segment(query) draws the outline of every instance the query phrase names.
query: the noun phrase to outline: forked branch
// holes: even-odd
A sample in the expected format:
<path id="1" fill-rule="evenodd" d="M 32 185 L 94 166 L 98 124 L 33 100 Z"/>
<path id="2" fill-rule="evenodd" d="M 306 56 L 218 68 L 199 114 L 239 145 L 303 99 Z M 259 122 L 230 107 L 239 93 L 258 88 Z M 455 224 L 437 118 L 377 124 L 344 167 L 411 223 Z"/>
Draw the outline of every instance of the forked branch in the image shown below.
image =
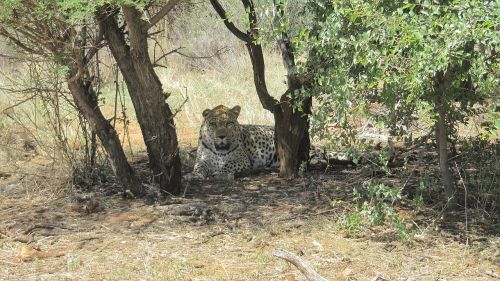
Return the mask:
<path id="1" fill-rule="evenodd" d="M 247 34 L 238 29 L 234 24 L 234 23 L 229 20 L 227 12 L 225 10 L 220 3 L 216 0 L 210 0 L 211 3 L 213 7 L 217 13 L 223 21 L 226 27 L 238 38 L 243 41 L 247 43 L 251 43 L 252 42 L 251 37 Z"/>
<path id="2" fill-rule="evenodd" d="M 210 0 L 212 5 L 226 26 L 236 37 L 245 42 L 247 47 L 252 64 L 254 77 L 254 82 L 258 97 L 264 109 L 274 112 L 276 105 L 278 102 L 275 98 L 270 95 L 267 88 L 265 77 L 265 64 L 262 46 L 258 43 L 259 33 L 257 18 L 254 5 L 252 0 L 242 0 L 243 5 L 248 14 L 249 26 L 247 33 L 245 33 L 238 29 L 228 18 L 226 12 L 217 0 Z"/>
<path id="3" fill-rule="evenodd" d="M 148 24 L 144 26 L 145 30 L 144 29 L 145 32 L 155 25 L 163 18 L 179 3 L 184 0 L 171 0 L 163 6 L 158 13 L 157 13 L 149 20 L 149 24 Z"/>

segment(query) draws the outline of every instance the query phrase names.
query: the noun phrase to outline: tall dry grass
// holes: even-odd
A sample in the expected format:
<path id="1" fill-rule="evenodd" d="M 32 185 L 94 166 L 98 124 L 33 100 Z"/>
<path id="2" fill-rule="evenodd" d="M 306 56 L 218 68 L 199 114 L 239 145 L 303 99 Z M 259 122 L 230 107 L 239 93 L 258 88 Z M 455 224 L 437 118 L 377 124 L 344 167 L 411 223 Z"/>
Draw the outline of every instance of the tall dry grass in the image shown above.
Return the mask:
<path id="1" fill-rule="evenodd" d="M 242 109 L 239 122 L 243 124 L 254 124 L 269 125 L 273 124 L 273 117 L 271 113 L 263 109 L 261 105 L 254 87 L 252 67 L 248 55 L 245 52 L 226 54 L 217 59 L 212 67 L 195 68 L 186 66 L 204 62 L 195 62 L 206 59 L 194 59 L 186 58 L 179 56 L 170 58 L 168 68 L 157 68 L 158 75 L 163 84 L 164 91 L 170 95 L 167 100 L 172 110 L 178 112 L 175 119 L 179 142 L 183 145 L 191 146 L 196 145 L 199 128 L 202 122 L 202 114 L 203 110 L 222 104 L 229 107 L 240 105 Z M 110 84 L 102 89 L 102 94 L 100 98 L 102 111 L 109 119 L 115 115 L 115 103 L 118 103 L 118 120 L 116 124 L 116 128 L 124 144 L 126 151 L 134 153 L 145 149 L 138 123 L 133 109 L 133 105 L 122 82 L 120 82 L 118 96 L 115 85 Z M 268 87 L 271 94 L 279 96 L 286 90 L 285 79 L 285 72 L 282 66 L 280 55 L 272 52 L 266 52 L 267 77 Z M 121 111 L 124 107 L 125 119 L 131 121 L 124 130 L 124 117 Z"/>
<path id="2" fill-rule="evenodd" d="M 77 174 L 90 176 L 92 172 L 83 168 L 89 161 L 89 126 L 76 111 L 73 103 L 67 92 L 63 72 L 55 65 L 49 62 L 35 63 L 25 61 L 22 63 L 16 62 L 8 68 L 0 70 L 0 173 L 7 175 L 15 175 L 21 178 L 28 176 L 35 176 L 51 180 L 43 181 L 52 186 L 62 186 L 52 180 L 66 182 Z M 97 154 L 96 163 L 103 164 L 105 160 L 101 152 Z"/>
<path id="3" fill-rule="evenodd" d="M 252 67 L 245 49 L 237 45 L 230 47 L 228 51 L 215 58 L 188 58 L 175 54 L 169 55 L 167 68 L 158 67 L 157 72 L 163 84 L 164 90 L 171 95 L 167 100 L 173 111 L 178 111 L 175 120 L 179 141 L 183 147 L 196 145 L 203 110 L 222 104 L 228 106 L 241 105 L 242 110 L 239 122 L 245 124 L 273 124 L 273 115 L 262 108 L 254 88 Z M 19 164 L 28 159 L 37 158 L 41 165 L 64 162 L 68 155 L 61 151 L 61 141 L 67 142 L 66 150 L 76 151 L 83 150 L 85 146 L 84 140 L 81 135 L 81 121 L 67 97 L 61 95 L 57 101 L 59 108 L 59 117 L 55 116 L 54 112 L 42 95 L 52 95 L 47 92 L 41 94 L 23 90 L 33 86 L 29 78 L 34 71 L 30 66 L 17 65 L 12 72 L 2 71 L 0 81 L 0 111 L 7 110 L 0 115 L 0 170 L 15 171 L 21 169 Z M 100 67 L 106 84 L 101 85 L 99 99 L 101 108 L 106 117 L 114 123 L 126 151 L 130 156 L 146 151 L 132 103 L 122 79 L 119 74 L 118 85 L 109 81 L 116 74 L 107 56 L 108 63 Z M 267 50 L 266 54 L 267 78 L 269 91 L 277 97 L 286 90 L 284 71 L 279 54 Z M 31 146 L 37 148 L 32 152 L 26 152 L 25 148 Z M 60 118 L 61 124 L 54 123 L 55 118 Z M 62 82 L 58 84 L 65 91 L 65 86 Z M 27 158 L 26 153 L 34 154 Z M 38 95 L 31 99 L 33 93 Z M 195 52 L 189 49 L 185 52 Z M 62 135 L 56 136 L 56 131 Z"/>

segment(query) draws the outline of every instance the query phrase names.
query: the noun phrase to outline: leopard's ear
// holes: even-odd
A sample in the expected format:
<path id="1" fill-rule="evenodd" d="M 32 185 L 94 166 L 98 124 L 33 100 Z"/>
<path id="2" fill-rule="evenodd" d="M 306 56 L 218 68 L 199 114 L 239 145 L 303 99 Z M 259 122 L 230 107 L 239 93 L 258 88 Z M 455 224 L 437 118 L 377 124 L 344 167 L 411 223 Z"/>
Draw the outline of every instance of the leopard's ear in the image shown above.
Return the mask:
<path id="1" fill-rule="evenodd" d="M 237 105 L 238 106 L 233 107 L 230 111 L 230 112 L 236 119 L 239 115 L 241 110 L 241 107 Z"/>
<path id="2" fill-rule="evenodd" d="M 207 116 L 213 111 L 209 109 L 205 109 L 202 114 L 203 117 L 206 118 L 207 118 Z"/>

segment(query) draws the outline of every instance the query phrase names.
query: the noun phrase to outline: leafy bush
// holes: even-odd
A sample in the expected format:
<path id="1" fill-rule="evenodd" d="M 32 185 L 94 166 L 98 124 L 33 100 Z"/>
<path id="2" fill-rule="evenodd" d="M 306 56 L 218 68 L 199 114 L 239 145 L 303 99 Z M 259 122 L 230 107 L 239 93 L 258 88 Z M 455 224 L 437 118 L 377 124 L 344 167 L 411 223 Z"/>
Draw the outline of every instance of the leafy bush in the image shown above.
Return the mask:
<path id="1" fill-rule="evenodd" d="M 395 185 L 387 185 L 380 183 L 373 183 L 370 181 L 366 181 L 359 190 L 355 188 L 353 191 L 355 206 L 353 212 L 341 218 L 340 223 L 345 229 L 349 236 L 356 234 L 364 227 L 368 227 L 380 225 L 392 225 L 397 229 L 397 233 L 400 238 L 407 238 L 409 235 L 406 228 L 404 219 L 399 218 L 394 208 L 395 204 L 402 198 L 402 187 Z"/>
<path id="2" fill-rule="evenodd" d="M 434 127 L 435 137 L 438 147 L 441 177 L 447 199 L 455 192 L 448 162 L 448 152 L 446 143 L 457 136 L 457 124 L 466 122 L 467 117 L 476 113 L 476 106 L 492 101 L 495 105 L 499 81 L 497 48 L 499 40 L 496 24 L 499 20 L 498 13 L 498 3 L 494 1 L 362 1 L 306 1 L 306 10 L 315 17 L 315 24 L 304 27 L 304 31 L 295 40 L 301 57 L 305 58 L 296 70 L 305 77 L 314 77 L 311 87 L 293 93 L 300 96 L 313 96 L 318 100 L 311 128 L 318 136 L 332 139 L 328 124 L 335 124 L 345 132 L 338 136 L 351 140 L 356 133 L 356 116 L 363 115 L 370 104 L 379 103 L 386 108 L 387 112 L 375 118 L 377 122 L 387 125 L 392 132 L 403 136 L 408 135 L 408 129 L 418 118 L 414 113 L 427 110 Z"/>

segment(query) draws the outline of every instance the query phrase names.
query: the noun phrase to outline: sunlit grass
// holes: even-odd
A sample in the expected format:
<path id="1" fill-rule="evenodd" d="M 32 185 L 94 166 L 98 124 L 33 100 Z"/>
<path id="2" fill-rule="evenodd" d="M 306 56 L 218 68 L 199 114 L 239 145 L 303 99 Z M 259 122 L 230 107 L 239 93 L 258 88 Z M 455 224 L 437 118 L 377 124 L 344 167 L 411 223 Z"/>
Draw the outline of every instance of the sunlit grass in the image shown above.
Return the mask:
<path id="1" fill-rule="evenodd" d="M 177 113 L 175 119 L 179 142 L 188 145 L 195 145 L 202 120 L 202 114 L 203 110 L 222 104 L 229 107 L 240 105 L 242 109 L 239 119 L 240 124 L 249 124 L 272 125 L 274 121 L 271 113 L 263 109 L 256 93 L 253 78 L 252 66 L 246 53 L 242 53 L 236 58 L 223 58 L 227 63 L 225 68 L 216 67 L 207 69 L 203 71 L 187 68 L 182 65 L 183 61 L 174 61 L 173 65 L 167 68 L 158 68 L 157 72 L 163 84 L 164 91 L 170 95 L 167 101 L 172 111 Z M 129 139 L 134 151 L 144 149 L 144 145 L 131 100 L 127 93 L 123 93 L 122 88 L 127 89 L 120 85 L 117 97 L 115 85 L 108 85 L 102 89 L 102 94 L 100 98 L 102 111 L 109 120 L 115 115 L 115 101 L 118 101 L 117 108 L 118 116 L 121 116 L 122 104 L 124 105 L 127 118 L 131 121 L 128 130 L 129 137 L 125 136 L 123 128 L 123 122 L 117 121 L 117 131 L 122 139 L 125 138 L 124 145 L 129 146 Z M 287 89 L 284 82 L 285 74 L 279 54 L 273 53 L 266 54 L 267 77 L 268 89 L 271 94 L 278 97 Z"/>
<path id="2" fill-rule="evenodd" d="M 268 125 L 273 124 L 273 117 L 271 113 L 263 109 L 256 92 L 253 79 L 252 66 L 246 53 L 232 59 L 227 58 L 226 68 L 222 71 L 218 69 L 213 69 L 205 71 L 195 71 L 185 72 L 179 71 L 180 67 L 174 67 L 160 71 L 160 77 L 163 82 L 165 91 L 171 93 L 170 104 L 174 109 L 182 105 L 187 95 L 188 99 L 182 109 L 182 114 L 177 115 L 176 122 L 178 127 L 197 131 L 202 121 L 202 114 L 203 110 L 222 104 L 229 107 L 240 105 L 242 109 L 239 122 L 243 124 L 255 124 Z M 267 55 L 267 70 L 266 75 L 269 92 L 275 96 L 280 96 L 287 89 L 284 83 L 285 73 L 278 54 L 272 53 Z M 183 139 L 182 134 L 178 138 Z"/>
<path id="3" fill-rule="evenodd" d="M 229 107 L 240 105 L 242 109 L 239 121 L 243 124 L 273 124 L 273 115 L 262 108 L 254 87 L 252 66 L 246 52 L 225 54 L 218 60 L 214 60 L 214 67 L 206 67 L 207 63 L 202 63 L 203 69 L 188 67 L 193 61 L 187 58 L 172 59 L 168 68 L 157 68 L 156 70 L 163 85 L 163 90 L 171 96 L 167 100 L 172 111 L 177 113 L 175 119 L 179 143 L 183 146 L 196 146 L 203 110 L 222 104 Z M 58 153 L 58 140 L 54 131 L 56 127 L 53 112 L 43 103 L 41 98 L 35 98 L 10 109 L 0 116 L 0 129 L 3 133 L 0 137 L 0 165 L 11 164 L 23 159 L 24 155 L 22 148 L 17 151 L 26 141 L 34 141 L 40 152 L 52 158 Z M 114 83 L 103 85 L 100 90 L 99 103 L 103 114 L 115 126 L 126 152 L 130 155 L 145 151 L 142 135 L 130 97 L 127 92 L 123 79 L 119 78 L 118 91 Z M 61 112 L 59 129 L 70 148 L 74 150 L 82 149 L 84 145 L 79 129 L 80 120 L 75 110 L 62 96 L 59 101 Z M 278 98 L 286 89 L 284 71 L 279 54 L 266 51 L 266 75 L 269 92 Z M 15 89 L 28 88 L 28 76 L 18 75 L 24 79 L 17 79 L 5 74 L 0 84 L 4 89 L 0 89 L 0 111 L 31 97 L 32 93 L 12 93 L 5 89 Z M 7 170 L 15 169 L 10 165 Z M 15 72 L 25 71 L 21 68 Z"/>

